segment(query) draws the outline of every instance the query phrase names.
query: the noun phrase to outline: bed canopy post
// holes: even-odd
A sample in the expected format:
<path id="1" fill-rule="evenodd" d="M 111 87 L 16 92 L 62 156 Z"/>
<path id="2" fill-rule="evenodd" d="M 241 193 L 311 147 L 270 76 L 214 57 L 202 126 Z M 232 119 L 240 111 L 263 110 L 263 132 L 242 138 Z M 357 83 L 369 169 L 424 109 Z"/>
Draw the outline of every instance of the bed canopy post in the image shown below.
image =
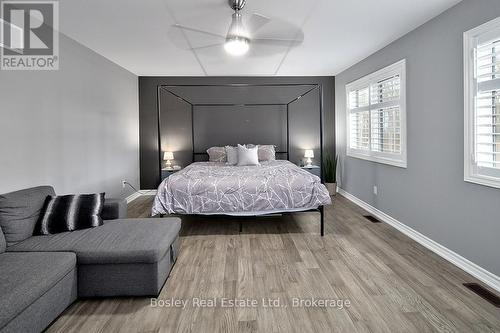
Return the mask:
<path id="1" fill-rule="evenodd" d="M 319 98 L 320 118 L 320 176 L 322 184 L 324 181 L 324 169 L 323 165 L 324 157 L 323 152 L 324 154 L 323 139 L 323 88 L 321 83 L 319 86 Z"/>
<path id="2" fill-rule="evenodd" d="M 324 235 L 324 206 L 319 206 L 320 216 L 320 234 L 322 238 Z"/>
<path id="3" fill-rule="evenodd" d="M 286 106 L 286 134 L 287 132 L 286 150 L 287 160 L 290 161 L 290 136 L 289 117 L 289 104 L 291 103 L 287 103 Z"/>
<path id="4" fill-rule="evenodd" d="M 193 163 L 196 162 L 195 157 L 196 156 L 195 151 L 195 144 L 194 125 L 194 105 L 190 103 L 191 105 L 191 131 L 192 149 L 192 161 Z"/>
<path id="5" fill-rule="evenodd" d="M 158 122 L 157 126 L 158 134 L 158 143 L 157 141 L 158 147 L 158 177 L 159 181 L 157 181 L 157 183 L 161 183 L 162 158 L 161 154 L 162 150 L 161 141 L 161 118 L 160 120 L 161 114 L 160 110 L 161 108 L 160 97 L 161 93 L 160 92 L 162 88 L 160 84 L 157 87 L 157 112 Z"/>
<path id="6" fill-rule="evenodd" d="M 321 182 L 324 183 L 324 167 L 323 163 L 324 159 L 323 134 L 323 87 L 321 83 L 319 86 L 319 95 L 320 117 L 320 159 L 321 157 L 320 164 L 320 174 Z M 320 212 L 320 234 L 322 238 L 324 235 L 324 206 L 320 206 L 319 208 Z"/>

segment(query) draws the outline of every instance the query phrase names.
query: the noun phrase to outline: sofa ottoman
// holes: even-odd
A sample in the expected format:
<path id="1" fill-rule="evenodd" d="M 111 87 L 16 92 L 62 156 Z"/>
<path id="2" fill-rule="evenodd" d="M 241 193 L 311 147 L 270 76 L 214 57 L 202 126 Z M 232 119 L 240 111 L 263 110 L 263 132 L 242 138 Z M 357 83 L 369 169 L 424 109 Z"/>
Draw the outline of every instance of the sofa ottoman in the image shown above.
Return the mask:
<path id="1" fill-rule="evenodd" d="M 72 252 L 76 254 L 78 269 L 78 297 L 126 296 L 157 296 L 166 280 L 177 257 L 179 244 L 178 235 L 181 224 L 179 218 L 164 218 L 162 219 L 123 219 L 104 221 L 103 225 L 98 227 L 50 235 L 34 236 L 10 246 L 6 249 L 8 253 L 19 252 Z"/>
<path id="2" fill-rule="evenodd" d="M 44 329 L 77 298 L 77 284 L 76 257 L 74 253 L 59 252 L 47 253 L 43 252 L 33 253 L 0 253 L 0 332 L 4 333 L 11 332 L 39 332 Z"/>

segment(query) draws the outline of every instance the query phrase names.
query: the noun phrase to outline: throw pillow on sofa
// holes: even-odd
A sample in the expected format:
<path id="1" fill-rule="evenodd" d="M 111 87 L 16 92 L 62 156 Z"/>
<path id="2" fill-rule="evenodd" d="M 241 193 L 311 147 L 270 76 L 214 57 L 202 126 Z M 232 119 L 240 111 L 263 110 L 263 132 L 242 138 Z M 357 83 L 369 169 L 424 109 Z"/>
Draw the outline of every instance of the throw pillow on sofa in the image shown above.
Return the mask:
<path id="1" fill-rule="evenodd" d="M 39 222 L 38 233 L 42 235 L 52 234 L 89 228 L 99 226 L 103 224 L 101 214 L 104 203 L 104 193 L 98 194 L 67 195 L 61 196 L 50 196 L 46 201 L 44 213 Z"/>

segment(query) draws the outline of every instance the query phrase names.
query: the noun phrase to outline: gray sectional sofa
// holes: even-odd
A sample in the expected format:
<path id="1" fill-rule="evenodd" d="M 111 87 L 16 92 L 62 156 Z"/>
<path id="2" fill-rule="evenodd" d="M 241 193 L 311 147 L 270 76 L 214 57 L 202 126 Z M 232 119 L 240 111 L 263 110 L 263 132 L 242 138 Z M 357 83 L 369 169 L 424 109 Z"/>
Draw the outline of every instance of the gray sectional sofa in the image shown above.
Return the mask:
<path id="1" fill-rule="evenodd" d="M 49 325 L 61 312 L 79 297 L 146 296 L 157 296 L 166 280 L 178 255 L 180 222 L 179 218 L 147 219 L 126 219 L 126 203 L 120 200 L 106 200 L 101 216 L 105 219 L 104 225 L 98 227 L 44 236 L 33 235 L 34 229 L 48 195 L 54 195 L 53 187 L 43 186 L 0 195 L 0 332 L 39 332 Z"/>

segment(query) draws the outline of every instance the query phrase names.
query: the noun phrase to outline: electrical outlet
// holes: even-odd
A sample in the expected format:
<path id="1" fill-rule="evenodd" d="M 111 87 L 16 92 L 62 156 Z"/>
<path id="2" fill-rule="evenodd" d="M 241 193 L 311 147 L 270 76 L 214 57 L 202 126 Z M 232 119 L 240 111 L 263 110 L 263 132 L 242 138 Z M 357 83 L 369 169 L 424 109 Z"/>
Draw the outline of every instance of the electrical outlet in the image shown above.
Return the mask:
<path id="1" fill-rule="evenodd" d="M 375 184 L 373 187 L 373 193 L 374 195 L 378 195 L 378 188 Z"/>
<path id="2" fill-rule="evenodd" d="M 126 180 L 122 180 L 122 188 L 125 188 L 126 186 Z"/>

